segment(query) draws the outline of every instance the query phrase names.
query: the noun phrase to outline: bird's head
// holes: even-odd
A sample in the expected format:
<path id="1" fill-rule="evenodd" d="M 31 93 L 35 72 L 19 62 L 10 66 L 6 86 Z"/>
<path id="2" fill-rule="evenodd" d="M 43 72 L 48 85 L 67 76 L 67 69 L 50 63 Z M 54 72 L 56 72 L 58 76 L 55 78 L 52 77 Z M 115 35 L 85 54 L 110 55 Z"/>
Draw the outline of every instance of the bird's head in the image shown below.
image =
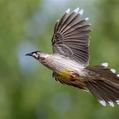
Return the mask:
<path id="1" fill-rule="evenodd" d="M 47 57 L 49 55 L 40 51 L 33 51 L 35 52 L 27 53 L 26 56 L 31 56 L 37 60 L 41 62 L 45 60 Z"/>

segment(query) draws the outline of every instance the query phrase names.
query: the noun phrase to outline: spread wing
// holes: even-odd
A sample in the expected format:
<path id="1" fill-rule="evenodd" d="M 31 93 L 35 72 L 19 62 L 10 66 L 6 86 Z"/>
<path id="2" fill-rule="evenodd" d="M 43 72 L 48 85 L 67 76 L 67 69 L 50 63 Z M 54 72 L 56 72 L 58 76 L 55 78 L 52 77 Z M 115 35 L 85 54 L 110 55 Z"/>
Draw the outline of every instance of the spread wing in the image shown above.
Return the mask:
<path id="1" fill-rule="evenodd" d="M 85 66 L 88 65 L 89 55 L 88 51 L 89 41 L 89 32 L 90 32 L 89 28 L 90 24 L 87 22 L 88 18 L 82 19 L 80 18 L 83 13 L 83 10 L 79 10 L 79 8 L 78 8 L 71 12 L 70 13 L 70 9 L 66 10 L 66 11 L 60 20 L 57 21 L 55 25 L 53 39 L 52 37 L 53 52 L 64 56 L 69 57 L 69 58 L 74 60 Z"/>

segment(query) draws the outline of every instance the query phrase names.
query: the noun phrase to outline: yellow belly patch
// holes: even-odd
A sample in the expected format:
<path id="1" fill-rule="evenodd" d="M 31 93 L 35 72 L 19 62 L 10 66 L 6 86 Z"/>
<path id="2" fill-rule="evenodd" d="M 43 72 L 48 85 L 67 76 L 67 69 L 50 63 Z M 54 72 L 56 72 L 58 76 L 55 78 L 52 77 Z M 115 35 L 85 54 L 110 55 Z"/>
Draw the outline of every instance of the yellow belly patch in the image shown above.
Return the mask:
<path id="1" fill-rule="evenodd" d="M 60 71 L 58 74 L 63 77 L 69 79 L 73 78 L 71 79 L 75 78 L 73 79 L 78 79 L 79 81 L 80 77 L 78 75 L 74 75 L 76 74 L 72 71 L 66 70 L 62 70 L 64 71 Z"/>

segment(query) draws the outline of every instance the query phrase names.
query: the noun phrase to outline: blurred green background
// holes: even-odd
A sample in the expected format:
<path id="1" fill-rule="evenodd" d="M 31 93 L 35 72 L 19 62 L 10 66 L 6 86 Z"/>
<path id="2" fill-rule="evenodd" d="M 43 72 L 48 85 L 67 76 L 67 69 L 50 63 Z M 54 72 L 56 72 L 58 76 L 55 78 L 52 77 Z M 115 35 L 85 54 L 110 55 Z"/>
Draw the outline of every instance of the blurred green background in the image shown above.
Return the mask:
<path id="1" fill-rule="evenodd" d="M 119 73 L 119 0 L 0 0 L 0 119 L 119 119 L 119 108 L 117 105 L 115 108 L 109 107 L 105 107 L 101 106 L 91 94 L 68 86 L 64 86 L 57 82 L 52 78 L 52 72 L 43 66 L 33 59 L 29 57 L 25 57 L 25 53 L 35 50 L 39 49 L 43 51 L 52 52 L 51 43 L 50 41 L 51 39 L 55 22 L 64 12 L 68 8 L 72 9 L 79 7 L 85 9 L 84 17 L 89 17 L 92 24 L 91 42 L 90 53 L 90 65 L 98 64 L 104 62 L 109 62 L 111 67 L 116 68 Z"/>

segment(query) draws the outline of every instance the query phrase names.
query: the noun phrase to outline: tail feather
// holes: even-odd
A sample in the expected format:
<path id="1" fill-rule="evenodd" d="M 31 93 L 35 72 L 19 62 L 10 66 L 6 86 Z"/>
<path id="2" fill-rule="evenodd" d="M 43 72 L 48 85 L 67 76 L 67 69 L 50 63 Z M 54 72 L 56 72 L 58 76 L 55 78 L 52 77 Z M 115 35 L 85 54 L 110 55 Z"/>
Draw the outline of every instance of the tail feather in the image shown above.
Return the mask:
<path id="1" fill-rule="evenodd" d="M 97 76 L 93 76 L 93 80 L 89 80 L 85 82 L 87 87 L 89 90 L 97 99 L 103 106 L 106 106 L 108 103 L 110 106 L 114 106 L 114 104 L 119 104 L 119 77 L 116 73 L 114 69 L 113 70 L 108 68 L 107 66 L 99 65 L 97 66 L 91 67 L 87 67 L 87 69 Z"/>

